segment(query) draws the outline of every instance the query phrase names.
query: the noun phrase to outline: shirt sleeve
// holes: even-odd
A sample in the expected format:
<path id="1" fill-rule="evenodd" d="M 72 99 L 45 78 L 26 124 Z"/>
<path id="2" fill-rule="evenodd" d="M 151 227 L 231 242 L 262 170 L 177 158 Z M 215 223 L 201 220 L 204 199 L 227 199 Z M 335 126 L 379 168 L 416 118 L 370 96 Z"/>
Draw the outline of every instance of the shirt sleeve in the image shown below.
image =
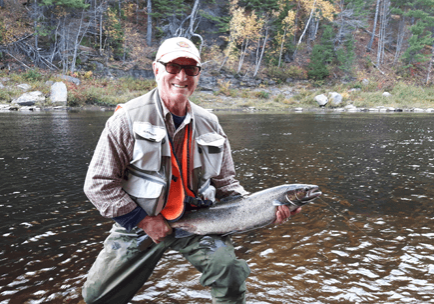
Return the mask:
<path id="1" fill-rule="evenodd" d="M 125 228 L 129 232 L 136 226 L 137 226 L 139 222 L 147 216 L 147 213 L 139 206 L 137 206 L 134 210 L 124 215 L 112 218 L 116 221 L 116 222 Z"/>
<path id="2" fill-rule="evenodd" d="M 121 109 L 116 112 L 113 116 L 109 118 L 99 140 L 88 169 L 87 175 L 85 180 L 84 191 L 89 199 L 99 211 L 102 216 L 109 218 L 113 218 L 121 216 L 133 211 L 138 206 L 122 188 L 122 182 L 125 171 L 132 157 L 134 145 L 134 139 L 129 128 L 129 122 L 125 112 Z"/>

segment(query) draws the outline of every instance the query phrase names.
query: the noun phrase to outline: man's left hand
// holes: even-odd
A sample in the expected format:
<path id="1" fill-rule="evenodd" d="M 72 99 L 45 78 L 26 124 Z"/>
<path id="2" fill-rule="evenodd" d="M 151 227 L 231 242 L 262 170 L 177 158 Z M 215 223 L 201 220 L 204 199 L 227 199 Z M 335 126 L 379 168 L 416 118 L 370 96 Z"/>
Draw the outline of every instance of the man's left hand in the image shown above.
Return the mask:
<path id="1" fill-rule="evenodd" d="M 287 219 L 293 215 L 297 214 L 297 213 L 301 212 L 301 207 L 298 208 L 293 211 L 290 211 L 288 207 L 289 206 L 283 205 L 277 207 L 276 215 L 276 219 L 273 224 L 278 225 L 284 223 Z"/>

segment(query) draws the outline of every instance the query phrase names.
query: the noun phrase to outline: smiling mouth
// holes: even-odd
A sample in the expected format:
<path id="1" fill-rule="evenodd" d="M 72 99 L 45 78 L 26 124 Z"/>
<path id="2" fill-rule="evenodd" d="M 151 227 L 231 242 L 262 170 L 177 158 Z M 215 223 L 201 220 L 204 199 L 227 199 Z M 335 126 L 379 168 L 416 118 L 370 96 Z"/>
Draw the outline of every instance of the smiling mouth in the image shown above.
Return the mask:
<path id="1" fill-rule="evenodd" d="M 187 88 L 187 85 L 181 86 L 182 85 L 172 84 L 174 87 L 179 88 Z"/>

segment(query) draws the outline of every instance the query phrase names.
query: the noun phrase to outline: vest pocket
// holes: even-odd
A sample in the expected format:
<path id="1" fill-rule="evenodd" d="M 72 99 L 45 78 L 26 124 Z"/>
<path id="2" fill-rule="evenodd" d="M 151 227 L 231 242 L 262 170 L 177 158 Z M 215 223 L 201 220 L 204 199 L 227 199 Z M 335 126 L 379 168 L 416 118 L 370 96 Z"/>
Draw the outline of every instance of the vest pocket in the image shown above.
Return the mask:
<path id="1" fill-rule="evenodd" d="M 152 125 L 146 122 L 134 122 L 133 127 L 135 141 L 133 153 L 133 157 L 131 164 L 143 170 L 150 171 L 159 171 L 161 166 L 162 150 L 162 146 L 164 143 L 164 139 L 166 135 L 166 132 L 164 128 Z"/>
<path id="2" fill-rule="evenodd" d="M 148 215 L 154 216 L 160 213 L 160 211 L 164 208 L 165 196 L 165 191 L 168 184 L 160 177 L 129 169 L 127 172 L 127 179 L 123 181 L 123 188 L 138 205 L 145 210 Z"/>
<path id="3" fill-rule="evenodd" d="M 221 168 L 223 156 L 223 147 L 226 139 L 218 133 L 208 133 L 200 136 L 196 138 L 196 143 L 197 141 L 199 151 L 200 159 L 203 170 L 203 174 L 202 178 L 206 180 L 219 175 Z"/>

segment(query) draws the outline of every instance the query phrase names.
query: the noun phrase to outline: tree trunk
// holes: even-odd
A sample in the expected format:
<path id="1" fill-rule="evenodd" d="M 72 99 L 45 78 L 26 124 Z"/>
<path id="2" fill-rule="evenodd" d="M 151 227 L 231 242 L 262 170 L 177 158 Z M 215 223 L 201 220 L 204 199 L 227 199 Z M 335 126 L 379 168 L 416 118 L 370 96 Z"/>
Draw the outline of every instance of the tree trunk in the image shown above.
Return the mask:
<path id="1" fill-rule="evenodd" d="M 434 58 L 434 43 L 432 46 L 432 54 L 429 65 L 427 73 L 426 84 L 427 85 L 429 85 L 430 80 L 430 76 L 432 69 Z M 434 32 L 433 35 L 434 37 Z"/>
<path id="2" fill-rule="evenodd" d="M 395 65 L 400 56 L 400 54 L 402 47 L 405 35 L 406 35 L 406 29 L 405 22 L 406 20 L 405 15 L 402 15 L 401 19 L 400 20 L 398 34 L 396 48 L 393 64 L 394 65 Z"/>
<path id="3" fill-rule="evenodd" d="M 151 46 L 152 42 L 152 16 L 151 18 L 152 10 L 152 2 L 153 1 L 149 0 L 147 2 L 147 36 L 146 41 L 148 46 Z"/>
<path id="4" fill-rule="evenodd" d="M 283 48 L 285 40 L 286 35 L 287 33 L 288 27 L 285 27 L 284 32 L 282 39 L 282 42 L 281 43 L 279 56 L 278 67 L 280 67 L 281 63 L 282 56 L 283 52 Z"/>
<path id="5" fill-rule="evenodd" d="M 97 28 L 98 20 L 97 11 L 98 13 L 97 4 L 97 0 L 93 0 L 95 1 L 92 1 L 93 9 L 93 17 L 94 23 L 93 34 L 94 44 L 97 44 Z"/>
<path id="6" fill-rule="evenodd" d="M 248 46 L 249 42 L 249 39 L 245 39 L 244 42 L 244 43 L 241 48 L 241 51 L 239 63 L 237 73 L 240 73 L 243 63 Z"/>
<path id="7" fill-rule="evenodd" d="M 384 63 L 384 59 L 385 53 L 384 54 L 385 46 L 385 45 L 387 41 L 387 30 L 388 26 L 390 1 L 388 0 L 383 0 L 383 2 L 381 8 L 381 14 L 380 18 L 381 22 L 380 28 L 378 48 L 377 55 L 377 65 L 379 66 Z"/>
<path id="8" fill-rule="evenodd" d="M 84 10 L 83 10 L 80 22 L 79 29 L 78 27 L 76 38 L 75 36 L 74 50 L 70 69 L 71 73 L 74 73 L 75 69 L 75 68 L 77 53 L 78 48 L 81 41 L 79 41 L 79 37 L 83 23 L 84 15 Z M 84 34 L 83 35 L 84 37 Z"/>
<path id="9" fill-rule="evenodd" d="M 254 77 L 256 77 L 258 73 L 262 60 L 265 50 L 265 49 L 269 34 L 268 31 L 269 31 L 268 27 L 267 27 L 262 49 L 260 57 L 258 62 L 257 62 L 253 76 Z"/>
<path id="10" fill-rule="evenodd" d="M 297 1 L 297 8 L 295 18 L 294 24 L 295 32 L 293 38 L 293 43 L 295 46 L 296 42 L 296 35 L 298 31 L 299 12 L 300 10 L 300 1 Z"/>
<path id="11" fill-rule="evenodd" d="M 104 5 L 105 4 L 101 3 L 100 20 L 100 30 L 99 28 L 100 36 L 100 43 L 99 41 L 100 47 L 100 55 L 102 55 L 103 47 L 102 36 L 103 38 L 103 17 Z"/>
<path id="12" fill-rule="evenodd" d="M 200 4 L 200 0 L 195 0 L 194 4 L 190 17 L 190 21 L 189 32 L 192 36 L 197 37 L 201 40 L 201 45 L 200 43 L 199 51 L 201 52 L 203 44 L 203 40 L 202 36 L 194 32 L 194 24 L 196 21 L 197 12 Z"/>
<path id="13" fill-rule="evenodd" d="M 38 7 L 37 0 L 34 0 L 34 13 L 35 11 L 34 28 L 35 48 L 37 51 L 38 47 L 38 36 L 37 21 L 39 14 L 37 10 L 38 10 Z"/>
<path id="14" fill-rule="evenodd" d="M 294 61 L 295 59 L 298 47 L 300 44 L 310 24 L 313 14 L 313 13 L 315 10 L 316 0 L 315 0 L 313 4 L 312 10 L 311 10 L 309 18 L 306 24 L 303 32 L 299 39 L 299 40 L 295 48 L 294 54 L 293 55 Z"/>
<path id="15" fill-rule="evenodd" d="M 367 52 L 370 52 L 372 47 L 373 42 L 375 35 L 377 24 L 378 15 L 380 7 L 380 1 L 382 0 L 377 0 L 376 9 L 374 20 L 374 24 L 371 36 L 371 38 L 368 44 L 367 48 Z"/>
<path id="16" fill-rule="evenodd" d="M 344 5 L 345 5 L 343 0 L 341 0 L 340 3 L 340 9 L 341 13 L 339 14 L 341 18 L 340 26 L 338 32 L 337 36 L 336 34 L 337 39 L 337 43 L 335 45 L 335 50 L 336 52 L 336 48 L 342 43 L 341 37 L 343 37 L 344 23 L 344 17 L 342 16 L 342 12 L 344 12 Z"/>
<path id="17" fill-rule="evenodd" d="M 225 57 L 224 58 L 222 63 L 221 66 L 220 66 L 218 71 L 220 72 L 221 70 L 224 66 L 229 58 L 230 54 L 230 49 L 228 48 L 232 45 L 233 41 L 233 39 L 234 38 L 230 37 L 231 40 L 229 41 L 227 51 L 228 49 L 228 51 Z"/>
<path id="18" fill-rule="evenodd" d="M 58 24 L 54 33 L 54 39 L 55 39 L 53 48 L 53 52 L 51 56 L 50 63 L 52 63 L 56 54 L 59 50 L 58 39 L 58 30 L 60 26 L 61 22 L 59 19 Z"/>
<path id="19" fill-rule="evenodd" d="M 384 8 L 384 2 L 387 0 L 383 0 L 383 2 L 381 4 L 379 11 L 379 35 L 377 49 L 377 67 L 381 67 L 380 66 L 382 62 L 383 53 L 384 39 L 385 39 L 383 31 L 384 31 L 384 17 L 385 13 Z"/>

